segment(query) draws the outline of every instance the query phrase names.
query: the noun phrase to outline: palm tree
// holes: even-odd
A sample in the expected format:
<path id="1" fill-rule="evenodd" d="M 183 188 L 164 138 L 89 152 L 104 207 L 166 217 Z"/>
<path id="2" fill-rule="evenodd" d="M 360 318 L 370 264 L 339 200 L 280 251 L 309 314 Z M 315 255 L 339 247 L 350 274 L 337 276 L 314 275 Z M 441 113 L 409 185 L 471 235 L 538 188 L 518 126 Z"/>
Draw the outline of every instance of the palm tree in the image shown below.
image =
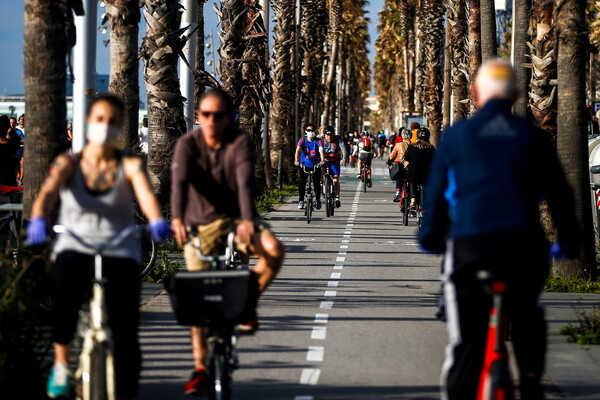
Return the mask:
<path id="1" fill-rule="evenodd" d="M 324 97 L 324 110 L 322 120 L 322 124 L 331 124 L 335 119 L 335 97 L 336 69 L 339 63 L 338 61 L 341 43 L 340 42 L 340 33 L 342 20 L 343 4 L 343 0 L 331 0 L 329 11 L 328 53 L 327 62 L 327 72 L 325 76 L 324 85 L 325 90 Z"/>
<path id="2" fill-rule="evenodd" d="M 140 14 L 139 4 L 137 0 L 106 0 L 106 8 L 110 26 L 110 82 L 109 91 L 121 98 L 125 106 L 124 122 L 119 137 L 119 148 L 135 152 L 139 150 L 139 140 L 137 135 L 139 119 L 139 85 L 138 38 Z"/>
<path id="3" fill-rule="evenodd" d="M 205 67 L 205 55 L 204 51 L 205 47 L 204 26 L 204 6 L 205 0 L 197 0 L 197 5 L 196 22 L 197 26 L 196 37 L 196 51 L 194 65 L 194 69 L 197 71 L 204 71 Z M 199 105 L 199 99 L 205 90 L 205 85 L 201 82 L 196 82 L 194 88 L 194 110 L 197 110 Z"/>
<path id="4" fill-rule="evenodd" d="M 403 48 L 402 52 L 403 60 L 404 87 L 405 89 L 403 102 L 405 110 L 409 112 L 414 112 L 415 82 L 415 37 L 414 26 L 416 15 L 416 7 L 415 0 L 401 0 L 399 6 L 398 13 L 400 32 L 400 36 L 403 41 Z"/>
<path id="5" fill-rule="evenodd" d="M 470 86 L 474 83 L 475 76 L 478 69 L 481 64 L 482 58 L 482 26 L 481 24 L 482 20 L 480 0 L 468 0 L 468 22 L 469 26 L 468 29 L 469 39 L 468 43 L 469 59 L 469 70 Z M 470 114 L 473 114 L 475 107 L 472 97 L 470 97 Z"/>
<path id="6" fill-rule="evenodd" d="M 528 48 L 527 43 L 531 40 L 529 32 L 530 20 L 531 0 L 513 0 L 512 57 L 519 95 L 519 97 L 514 105 L 514 112 L 524 118 L 529 115 L 528 101 L 527 94 L 529 90 L 529 84 L 531 77 L 530 69 L 526 68 Z"/>
<path id="7" fill-rule="evenodd" d="M 576 202 L 575 211 L 577 219 L 584 235 L 582 242 L 582 253 L 579 259 L 554 263 L 554 271 L 561 276 L 571 278 L 579 278 L 595 273 L 596 265 L 591 210 L 590 205 L 587 151 L 586 119 L 582 105 L 585 104 L 585 82 L 587 37 L 585 15 L 586 2 L 582 0 L 565 0 L 558 9 L 556 14 L 557 22 L 558 56 L 557 63 L 559 87 L 558 94 L 559 111 L 557 121 L 558 128 L 557 141 L 557 149 L 566 171 L 568 180 L 574 191 Z"/>
<path id="8" fill-rule="evenodd" d="M 494 0 L 481 0 L 481 35 L 482 57 L 484 61 L 497 56 L 497 32 L 496 27 L 495 4 Z"/>
<path id="9" fill-rule="evenodd" d="M 74 44 L 74 29 L 71 9 L 62 2 L 49 2 L 41 0 L 26 0 L 24 20 L 24 76 L 25 98 L 27 110 L 27 143 L 24 156 L 27 181 L 24 190 L 24 220 L 29 218 L 32 204 L 46 176 L 51 162 L 62 149 L 61 144 L 66 135 L 66 60 L 69 47 Z"/>
<path id="10" fill-rule="evenodd" d="M 258 194 L 262 193 L 266 186 L 266 180 L 262 147 L 262 132 L 263 110 L 269 96 L 269 70 L 267 58 L 268 37 L 261 13 L 261 9 L 258 0 L 246 0 L 245 20 L 246 24 L 240 38 L 243 44 L 241 75 L 242 81 L 237 84 L 242 87 L 239 112 L 240 116 L 240 128 L 251 135 L 255 149 L 255 175 L 257 183 Z"/>
<path id="11" fill-rule="evenodd" d="M 434 144 L 437 143 L 442 124 L 442 91 L 443 83 L 442 68 L 441 64 L 444 38 L 444 28 L 443 24 L 444 10 L 442 0 L 425 0 L 423 5 L 425 20 L 425 26 L 424 37 L 428 39 L 424 43 L 425 68 L 423 72 L 424 79 L 423 92 L 423 99 L 427 123 L 432 135 L 431 139 Z"/>
<path id="12" fill-rule="evenodd" d="M 219 69 L 222 88 L 233 98 L 236 109 L 240 105 L 242 98 L 242 71 L 240 64 L 244 51 L 244 43 L 242 39 L 246 25 L 246 15 L 247 11 L 244 4 L 244 0 L 222 0 L 220 9 L 218 13 L 221 29 L 219 33 L 220 42 L 219 53 L 220 58 Z"/>
<path id="13" fill-rule="evenodd" d="M 531 110 L 536 124 L 547 132 L 554 144 L 556 140 L 556 117 L 557 113 L 556 96 L 557 76 L 554 23 L 554 0 L 535 0 L 532 9 L 534 19 L 536 23 L 536 39 L 530 46 L 530 54 L 532 71 L 529 95 Z"/>
<path id="14" fill-rule="evenodd" d="M 283 179 L 283 173 L 287 172 L 287 180 L 292 180 L 291 156 L 292 140 L 294 135 L 293 116 L 293 97 L 294 89 L 293 84 L 294 80 L 292 68 L 292 61 L 294 30 L 294 2 L 287 0 L 276 0 L 273 4 L 273 11 L 275 20 L 273 54 L 273 61 L 274 67 L 272 89 L 273 98 L 270 119 L 272 128 L 271 145 L 271 158 L 272 168 L 280 170 L 281 174 L 278 179 Z"/>
<path id="15" fill-rule="evenodd" d="M 450 25 L 450 34 L 449 41 L 451 53 L 450 57 L 452 80 L 452 91 L 454 108 L 453 112 L 455 121 L 466 118 L 469 113 L 469 96 L 468 83 L 469 79 L 468 70 L 468 62 L 467 39 L 468 35 L 467 24 L 467 12 L 465 2 L 460 0 L 449 0 L 447 4 L 447 20 Z"/>
<path id="16" fill-rule="evenodd" d="M 169 0 L 145 0 L 144 16 L 148 26 L 146 35 L 143 39 L 140 51 L 145 63 L 144 68 L 144 74 L 148 96 L 149 142 L 148 167 L 150 179 L 155 191 L 159 196 L 163 204 L 167 203 L 169 194 L 170 168 L 175 142 L 186 130 L 186 125 L 183 113 L 183 98 L 180 92 L 177 65 L 185 41 L 180 36 L 181 6 L 176 2 Z"/>

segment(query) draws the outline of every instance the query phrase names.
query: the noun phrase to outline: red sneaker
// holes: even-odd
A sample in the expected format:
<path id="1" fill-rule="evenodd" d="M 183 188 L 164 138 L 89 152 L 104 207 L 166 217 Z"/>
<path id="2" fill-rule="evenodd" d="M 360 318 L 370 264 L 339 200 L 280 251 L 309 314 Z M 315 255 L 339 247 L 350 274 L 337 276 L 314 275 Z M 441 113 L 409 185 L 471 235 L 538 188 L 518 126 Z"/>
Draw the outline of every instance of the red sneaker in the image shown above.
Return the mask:
<path id="1" fill-rule="evenodd" d="M 257 319 L 254 319 L 250 321 L 242 324 L 239 324 L 238 327 L 240 334 L 252 334 L 256 332 L 259 328 L 260 325 Z"/>
<path id="2" fill-rule="evenodd" d="M 204 389 L 208 388 L 209 383 L 207 374 L 204 369 L 196 369 L 192 374 L 190 380 L 185 384 L 184 389 L 185 394 L 189 395 L 202 396 L 204 393 Z"/>

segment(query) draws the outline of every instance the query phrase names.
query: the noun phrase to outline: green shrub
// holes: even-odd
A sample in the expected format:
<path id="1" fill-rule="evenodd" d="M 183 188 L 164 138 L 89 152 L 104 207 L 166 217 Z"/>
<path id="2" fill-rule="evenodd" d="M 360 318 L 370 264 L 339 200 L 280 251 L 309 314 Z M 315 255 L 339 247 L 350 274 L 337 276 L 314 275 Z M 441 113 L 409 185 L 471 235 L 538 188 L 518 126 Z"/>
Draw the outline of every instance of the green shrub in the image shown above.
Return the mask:
<path id="1" fill-rule="evenodd" d="M 171 259 L 170 260 L 169 255 L 172 251 L 160 249 L 158 253 L 156 262 L 154 266 L 148 273 L 144 278 L 144 282 L 155 282 L 160 283 L 172 273 L 178 269 L 179 265 Z"/>
<path id="2" fill-rule="evenodd" d="M 44 270 L 45 263 L 40 259 L 34 260 L 26 266 L 15 267 L 13 262 L 5 259 L 0 259 L 0 386 L 4 398 L 38 399 L 45 398 L 45 382 L 51 362 L 47 355 L 51 345 L 51 339 L 49 325 L 49 290 L 48 275 Z"/>
<path id="3" fill-rule="evenodd" d="M 549 277 L 544 287 L 544 291 L 549 292 L 558 292 L 581 293 L 600 293 L 600 282 L 581 279 L 570 279 L 558 277 Z"/>
<path id="4" fill-rule="evenodd" d="M 594 306 L 590 312 L 581 311 L 577 313 L 579 321 L 577 325 L 571 324 L 563 327 L 559 332 L 564 335 L 568 335 L 568 341 L 582 345 L 600 344 L 600 304 L 595 306 Z"/>
<path id="5" fill-rule="evenodd" d="M 298 189 L 297 186 L 291 185 L 284 185 L 282 190 L 276 189 L 269 189 L 261 196 L 256 200 L 256 205 L 258 212 L 262 214 L 274 211 L 276 205 L 282 204 L 284 198 L 296 194 Z"/>

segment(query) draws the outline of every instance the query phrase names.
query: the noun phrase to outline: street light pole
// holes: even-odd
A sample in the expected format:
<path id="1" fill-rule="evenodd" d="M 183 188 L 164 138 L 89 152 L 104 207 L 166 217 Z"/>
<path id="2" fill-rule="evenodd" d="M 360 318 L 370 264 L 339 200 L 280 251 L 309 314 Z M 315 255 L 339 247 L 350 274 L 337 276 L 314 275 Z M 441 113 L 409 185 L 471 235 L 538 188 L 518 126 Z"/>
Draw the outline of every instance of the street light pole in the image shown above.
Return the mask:
<path id="1" fill-rule="evenodd" d="M 73 152 L 79 152 L 85 146 L 86 117 L 86 113 L 89 102 L 95 95 L 96 59 L 96 41 L 97 19 L 97 9 L 98 5 L 97 0 L 83 0 L 84 15 L 74 17 L 74 22 L 76 30 L 77 40 L 76 44 L 73 49 L 73 77 L 74 79 L 72 100 L 73 104 L 73 131 L 72 148 Z"/>
<path id="2" fill-rule="evenodd" d="M 196 26 L 197 0 L 180 0 L 184 8 L 181 20 L 180 28 L 187 28 L 185 32 L 188 38 L 182 51 L 189 63 L 193 64 L 195 60 L 196 45 L 195 30 Z M 195 80 L 194 75 L 184 61 L 180 60 L 179 65 L 180 87 L 182 95 L 186 100 L 184 104 L 184 116 L 186 123 L 187 131 L 191 131 L 195 122 L 194 101 L 194 92 Z M 194 33 L 190 35 L 193 31 Z"/>

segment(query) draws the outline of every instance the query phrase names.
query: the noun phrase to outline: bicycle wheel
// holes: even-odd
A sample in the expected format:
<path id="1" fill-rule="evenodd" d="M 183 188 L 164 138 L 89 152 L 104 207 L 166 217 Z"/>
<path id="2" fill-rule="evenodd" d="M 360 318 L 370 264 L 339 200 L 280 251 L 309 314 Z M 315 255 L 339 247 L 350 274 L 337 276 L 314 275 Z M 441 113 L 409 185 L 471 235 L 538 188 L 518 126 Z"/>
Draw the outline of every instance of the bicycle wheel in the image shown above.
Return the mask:
<path id="1" fill-rule="evenodd" d="M 208 393 L 210 400 L 231 400 L 231 393 L 229 371 L 228 363 L 225 348 L 225 344 L 212 342 L 214 343 L 209 344 L 209 375 L 210 383 Z"/>
<path id="2" fill-rule="evenodd" d="M 142 257 L 141 272 L 141 276 L 143 277 L 148 274 L 153 267 L 157 258 L 158 248 L 158 244 L 148 235 L 142 235 L 140 242 L 140 250 Z"/>
<path id="3" fill-rule="evenodd" d="M 110 399 L 109 395 L 115 393 L 114 386 L 110 389 L 109 385 L 115 382 L 113 378 L 108 376 L 109 373 L 114 373 L 114 371 L 109 367 L 108 358 L 112 356 L 111 352 L 105 344 L 100 343 L 95 346 L 90 356 L 90 400 L 106 400 Z"/>
<path id="4" fill-rule="evenodd" d="M 312 197 L 310 197 L 307 202 L 306 207 L 306 211 L 307 223 L 310 224 L 312 219 L 313 205 L 313 201 Z"/>
<path id="5" fill-rule="evenodd" d="M 330 190 L 331 182 L 329 177 L 325 177 L 324 189 L 325 197 L 326 214 L 327 218 L 332 216 L 330 204 L 332 199 L 331 198 L 331 194 Z"/>
<path id="6" fill-rule="evenodd" d="M 403 218 L 403 222 L 404 226 L 408 226 L 409 215 L 410 211 L 410 199 L 409 197 L 405 197 L 402 199 L 402 203 L 404 208 Z"/>
<path id="7" fill-rule="evenodd" d="M 367 191 L 367 183 L 368 177 L 367 172 L 368 172 L 366 168 L 363 168 L 362 174 L 363 178 L 362 182 L 363 188 L 363 192 L 366 193 Z"/>

